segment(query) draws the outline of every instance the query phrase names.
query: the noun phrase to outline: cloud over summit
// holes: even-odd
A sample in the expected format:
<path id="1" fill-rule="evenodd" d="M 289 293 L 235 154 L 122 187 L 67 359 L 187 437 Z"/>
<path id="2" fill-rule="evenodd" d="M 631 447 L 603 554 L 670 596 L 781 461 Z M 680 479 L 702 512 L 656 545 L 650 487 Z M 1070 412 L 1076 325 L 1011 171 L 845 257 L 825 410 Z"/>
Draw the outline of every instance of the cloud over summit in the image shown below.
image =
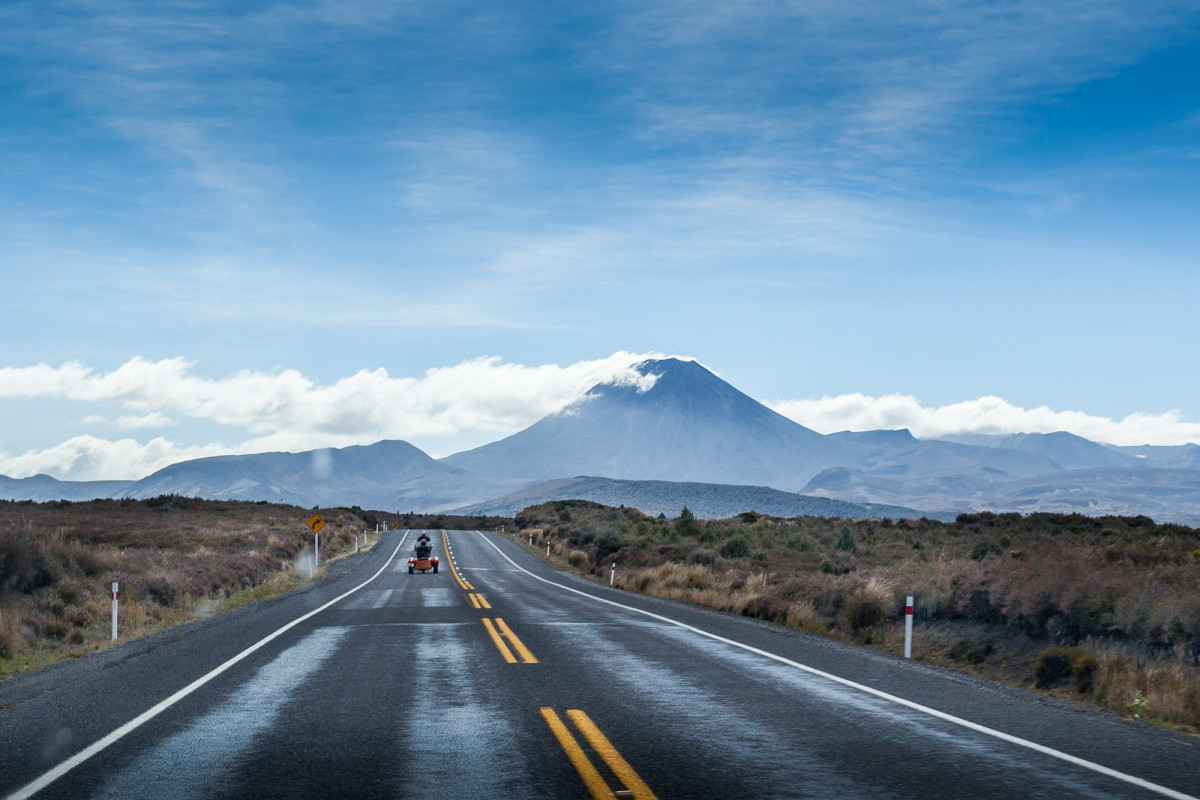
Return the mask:
<path id="1" fill-rule="evenodd" d="M 392 377 L 385 368 L 364 369 L 324 385 L 294 369 L 238 371 L 219 379 L 200 375 L 196 364 L 180 357 L 153 361 L 137 357 L 108 372 L 99 372 L 79 362 L 0 368 L 0 398 L 54 398 L 86 406 L 74 416 L 83 427 L 115 425 L 115 431 L 151 431 L 171 426 L 172 438 L 159 435 L 145 441 L 123 436 L 111 440 L 90 432 L 16 454 L 0 452 L 0 474 L 23 477 L 41 472 L 72 480 L 138 478 L 177 461 L 207 456 L 368 444 L 383 439 L 402 439 L 421 443 L 466 433 L 489 440 L 515 432 L 578 401 L 597 383 L 632 385 L 644 390 L 653 387 L 654 374 L 637 370 L 639 363 L 663 354 L 620 352 L 607 357 L 566 364 L 524 365 L 484 356 L 428 371 L 417 377 Z M 877 396 L 854 393 L 840 396 L 768 402 L 772 409 L 818 432 L 907 428 L 920 438 L 967 433 L 998 434 L 1067 431 L 1095 441 L 1124 445 L 1200 443 L 1200 423 L 1187 422 L 1179 412 L 1133 413 L 1117 420 L 1081 411 L 1018 407 L 995 395 L 930 408 L 906 393 Z M 109 422 L 110 414 L 90 413 L 114 405 L 128 412 Z M 213 439 L 212 426 L 230 429 L 224 444 Z"/>

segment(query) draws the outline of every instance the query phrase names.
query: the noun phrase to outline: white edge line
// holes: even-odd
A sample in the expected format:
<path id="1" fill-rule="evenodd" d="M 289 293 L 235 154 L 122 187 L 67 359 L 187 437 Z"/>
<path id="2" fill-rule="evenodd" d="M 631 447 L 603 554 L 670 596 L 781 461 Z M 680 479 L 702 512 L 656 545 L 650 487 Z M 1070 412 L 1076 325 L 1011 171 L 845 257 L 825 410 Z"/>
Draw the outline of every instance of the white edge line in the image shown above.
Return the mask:
<path id="1" fill-rule="evenodd" d="M 1044 754 L 1176 800 L 1200 800 L 1195 797 L 1057 750 L 934 709 L 791 660 L 764 650 L 717 635 L 667 617 L 600 597 L 541 577 L 518 565 L 481 531 L 477 531 L 482 539 L 514 567 L 539 581 L 596 601 L 638 613 L 687 630 L 708 638 L 745 650 L 792 667 L 988 736 Z"/>
<path id="2" fill-rule="evenodd" d="M 8 796 L 4 800 L 25 800 L 49 785 L 68 772 L 116 742 L 256 651 L 292 628 L 358 591 L 378 577 L 395 558 L 409 531 L 406 530 L 393 553 L 379 570 L 370 578 L 336 598 L 288 623 L 126 723 Z"/>

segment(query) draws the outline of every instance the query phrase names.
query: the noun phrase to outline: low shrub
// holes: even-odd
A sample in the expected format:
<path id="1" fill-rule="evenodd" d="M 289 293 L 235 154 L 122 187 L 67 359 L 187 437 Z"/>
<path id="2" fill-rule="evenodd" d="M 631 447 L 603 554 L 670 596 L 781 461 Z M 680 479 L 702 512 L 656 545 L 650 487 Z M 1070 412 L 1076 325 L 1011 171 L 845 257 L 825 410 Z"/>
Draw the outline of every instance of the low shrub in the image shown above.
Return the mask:
<path id="1" fill-rule="evenodd" d="M 811 538 L 805 535 L 799 534 L 787 540 L 786 546 L 791 549 L 801 552 L 805 552 L 813 549 L 814 544 Z"/>
<path id="2" fill-rule="evenodd" d="M 0 659 L 4 659 L 13 658 L 19 647 L 19 635 L 10 617 L 0 612 Z"/>
<path id="3" fill-rule="evenodd" d="M 1068 678 L 1073 678 L 1074 684 L 1080 693 L 1089 693 L 1093 687 L 1095 675 L 1098 668 L 1098 663 L 1095 657 L 1078 647 L 1053 646 L 1040 652 L 1035 662 L 1035 685 L 1041 688 L 1049 687 L 1063 682 Z"/>
<path id="4" fill-rule="evenodd" d="M 857 548 L 853 535 L 849 527 L 843 527 L 840 531 L 834 543 L 835 548 L 842 551 L 852 552 L 856 552 Z"/>
<path id="5" fill-rule="evenodd" d="M 855 588 L 844 601 L 843 608 L 848 623 L 853 631 L 857 631 L 876 626 L 885 621 L 891 609 L 892 601 L 891 586 L 884 580 L 874 577 Z"/>
<path id="6" fill-rule="evenodd" d="M 978 642 L 964 638 L 958 640 L 947 652 L 948 657 L 956 661 L 963 661 L 973 664 L 982 664 L 994 652 L 994 643 L 989 640 Z"/>
<path id="7" fill-rule="evenodd" d="M 744 538 L 739 536 L 728 540 L 723 544 L 721 552 L 725 558 L 742 558 L 749 557 L 751 553 L 750 543 Z"/>
<path id="8" fill-rule="evenodd" d="M 880 624 L 884 618 L 884 610 L 882 602 L 876 597 L 857 593 L 846 599 L 844 606 L 847 621 L 852 629 L 857 631 Z"/>

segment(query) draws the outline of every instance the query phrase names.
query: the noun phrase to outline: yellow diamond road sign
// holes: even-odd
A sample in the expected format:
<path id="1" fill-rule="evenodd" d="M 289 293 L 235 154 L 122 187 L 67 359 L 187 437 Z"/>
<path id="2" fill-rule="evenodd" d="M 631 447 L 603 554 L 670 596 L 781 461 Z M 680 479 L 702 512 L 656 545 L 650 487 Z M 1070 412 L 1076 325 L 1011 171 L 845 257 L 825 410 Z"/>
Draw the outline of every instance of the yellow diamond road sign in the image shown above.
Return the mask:
<path id="1" fill-rule="evenodd" d="M 324 520 L 318 515 L 314 515 L 306 524 L 314 533 L 318 533 L 325 525 Z"/>

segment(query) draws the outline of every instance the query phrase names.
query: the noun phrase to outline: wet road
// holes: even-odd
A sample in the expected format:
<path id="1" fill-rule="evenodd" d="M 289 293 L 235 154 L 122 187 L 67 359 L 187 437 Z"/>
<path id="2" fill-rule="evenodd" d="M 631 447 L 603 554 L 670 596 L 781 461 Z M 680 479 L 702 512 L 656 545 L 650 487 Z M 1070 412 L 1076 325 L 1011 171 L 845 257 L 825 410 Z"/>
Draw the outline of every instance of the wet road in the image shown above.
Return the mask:
<path id="1" fill-rule="evenodd" d="M 369 553 L 341 562 L 319 586 L 0 686 L 0 793 L 53 797 L 421 797 L 1042 798 L 1178 797 L 1200 794 L 1200 741 L 972 678 L 767 625 L 608 589 L 556 572 L 510 540 L 476 532 L 434 533 L 441 572 L 409 575 L 406 564 L 416 534 L 394 532 Z"/>

